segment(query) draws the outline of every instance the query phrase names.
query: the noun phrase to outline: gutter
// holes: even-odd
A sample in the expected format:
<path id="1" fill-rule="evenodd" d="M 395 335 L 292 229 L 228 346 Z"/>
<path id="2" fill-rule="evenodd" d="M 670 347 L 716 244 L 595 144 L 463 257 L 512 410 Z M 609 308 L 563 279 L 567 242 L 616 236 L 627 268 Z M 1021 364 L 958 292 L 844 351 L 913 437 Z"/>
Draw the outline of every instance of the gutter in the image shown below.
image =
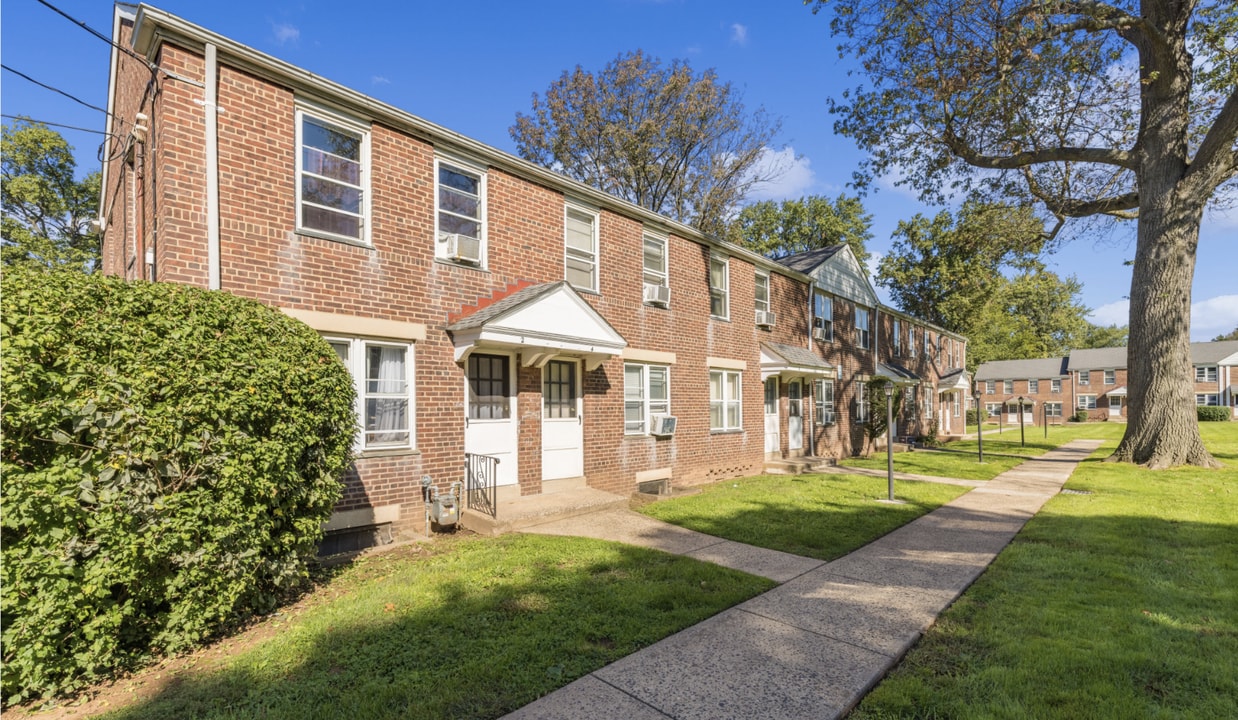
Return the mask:
<path id="1" fill-rule="evenodd" d="M 203 105 L 204 111 L 205 140 L 206 202 L 208 277 L 208 289 L 215 290 L 221 289 L 221 256 L 219 214 L 219 178 L 217 86 L 218 66 L 216 45 L 207 42 L 204 49 L 205 61 L 205 85 Z"/>

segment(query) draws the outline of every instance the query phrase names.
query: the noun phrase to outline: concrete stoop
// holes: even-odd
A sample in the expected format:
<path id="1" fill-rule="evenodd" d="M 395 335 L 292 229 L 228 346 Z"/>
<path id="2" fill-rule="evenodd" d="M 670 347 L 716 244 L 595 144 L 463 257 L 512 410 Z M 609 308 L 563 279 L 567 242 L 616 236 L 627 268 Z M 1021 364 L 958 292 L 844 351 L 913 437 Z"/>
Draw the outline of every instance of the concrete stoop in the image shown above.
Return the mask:
<path id="1" fill-rule="evenodd" d="M 627 508 L 630 498 L 585 487 L 569 490 L 525 496 L 498 502 L 497 518 L 464 508 L 460 515 L 460 523 L 464 528 L 482 535 L 495 536 L 518 531 L 544 523 L 613 508 Z"/>
<path id="2" fill-rule="evenodd" d="M 801 457 L 772 460 L 766 460 L 764 464 L 764 473 L 773 475 L 788 474 L 800 474 L 814 472 L 820 472 L 824 469 L 836 465 L 836 460 L 832 458 L 814 457 Z"/>

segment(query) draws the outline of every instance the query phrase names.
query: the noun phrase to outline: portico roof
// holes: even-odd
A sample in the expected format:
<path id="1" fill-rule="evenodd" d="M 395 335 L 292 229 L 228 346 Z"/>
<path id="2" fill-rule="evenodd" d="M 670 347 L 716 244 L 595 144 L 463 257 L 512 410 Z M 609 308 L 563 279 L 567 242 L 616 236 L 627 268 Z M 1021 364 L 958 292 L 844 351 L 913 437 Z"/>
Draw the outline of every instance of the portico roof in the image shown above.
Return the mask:
<path id="1" fill-rule="evenodd" d="M 899 365 L 878 363 L 875 375 L 879 377 L 887 378 L 897 384 L 909 385 L 919 383 L 922 379 L 910 370 Z"/>
<path id="2" fill-rule="evenodd" d="M 837 376 L 837 369 L 832 365 L 808 349 L 784 344 L 770 342 L 761 344 L 761 369 L 762 381 L 776 375 L 789 380 L 798 377 L 833 378 Z"/>
<path id="3" fill-rule="evenodd" d="M 1125 386 L 1119 386 L 1104 393 L 1108 396 L 1121 396 L 1123 397 L 1127 395 L 1127 390 Z"/>
<path id="4" fill-rule="evenodd" d="M 961 391 L 965 394 L 970 393 L 970 383 L 969 378 L 965 370 L 960 368 L 949 370 L 948 372 L 940 377 L 937 384 L 937 389 L 938 393 L 956 391 Z"/>
<path id="5" fill-rule="evenodd" d="M 446 326 L 454 344 L 456 361 L 461 362 L 473 351 L 486 349 L 519 351 L 523 365 L 540 367 L 556 356 L 580 357 L 585 360 L 587 370 L 595 369 L 608 359 L 620 354 L 627 344 L 625 339 L 564 280 L 523 288 Z"/>

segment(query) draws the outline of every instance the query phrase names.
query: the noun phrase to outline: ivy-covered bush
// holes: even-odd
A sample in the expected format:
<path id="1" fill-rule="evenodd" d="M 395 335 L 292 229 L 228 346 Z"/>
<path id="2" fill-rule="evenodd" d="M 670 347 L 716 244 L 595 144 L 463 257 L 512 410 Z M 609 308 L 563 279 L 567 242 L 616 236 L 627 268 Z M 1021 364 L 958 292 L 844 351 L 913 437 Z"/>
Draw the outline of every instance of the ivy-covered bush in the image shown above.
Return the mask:
<path id="1" fill-rule="evenodd" d="M 1088 422 L 1089 420 L 1089 412 L 1085 409 L 1077 409 L 1073 416 L 1073 421 L 1081 423 Z"/>
<path id="2" fill-rule="evenodd" d="M 0 290 L 0 338 L 2 342 L 2 581 L 3 699 L 8 704 L 69 692 L 140 660 L 189 648 L 239 616 L 268 609 L 306 577 L 306 563 L 340 494 L 355 424 L 351 379 L 329 345 L 306 326 L 256 302 L 227 294 L 168 284 L 134 283 L 77 273 L 32 271 L 6 267 Z"/>
<path id="3" fill-rule="evenodd" d="M 1220 422 L 1229 421 L 1231 416 L 1229 407 L 1220 406 L 1197 406 L 1197 417 L 1199 422 L 1209 422 L 1218 421 Z"/>

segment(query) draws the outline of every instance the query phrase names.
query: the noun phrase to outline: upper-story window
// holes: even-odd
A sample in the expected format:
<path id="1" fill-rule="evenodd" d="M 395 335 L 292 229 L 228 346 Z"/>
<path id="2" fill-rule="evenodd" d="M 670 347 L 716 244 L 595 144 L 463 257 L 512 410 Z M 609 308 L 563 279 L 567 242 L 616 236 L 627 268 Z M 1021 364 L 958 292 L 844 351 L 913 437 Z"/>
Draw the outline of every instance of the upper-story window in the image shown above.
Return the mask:
<path id="1" fill-rule="evenodd" d="M 1061 393 L 1061 379 L 1051 379 L 1051 393 Z"/>
<path id="2" fill-rule="evenodd" d="M 915 327 L 909 325 L 908 330 L 908 356 L 913 358 L 917 355 L 916 340 L 916 331 Z"/>
<path id="3" fill-rule="evenodd" d="M 893 356 L 897 357 L 902 355 L 902 345 L 901 324 L 898 319 L 893 319 L 893 330 L 892 334 L 893 340 Z"/>
<path id="4" fill-rule="evenodd" d="M 815 290 L 813 298 L 813 315 L 812 319 L 814 339 L 829 342 L 833 341 L 832 328 L 832 297 L 820 290 Z"/>
<path id="5" fill-rule="evenodd" d="M 1216 382 L 1218 377 L 1218 370 L 1216 366 L 1195 366 L 1195 382 Z"/>
<path id="6" fill-rule="evenodd" d="M 1028 394 L 1039 394 L 1039 379 L 1028 379 Z"/>
<path id="7" fill-rule="evenodd" d="M 995 394 L 996 391 L 995 382 L 996 381 L 990 380 L 986 382 L 985 390 L 986 394 Z"/>
<path id="8" fill-rule="evenodd" d="M 713 317 L 724 319 L 729 319 L 729 259 L 724 256 L 711 254 L 709 279 L 710 291 L 710 312 Z"/>
<path id="9" fill-rule="evenodd" d="M 870 313 L 868 309 L 857 306 L 855 312 L 855 339 L 856 345 L 860 348 L 867 349 L 871 347 L 871 338 Z"/>
<path id="10" fill-rule="evenodd" d="M 369 130 L 365 126 L 328 113 L 297 108 L 297 232 L 368 243 L 369 187 Z"/>
<path id="11" fill-rule="evenodd" d="M 754 278 L 754 293 L 755 309 L 757 313 L 768 313 L 770 309 L 770 279 L 768 273 L 756 272 Z"/>
<path id="12" fill-rule="evenodd" d="M 644 302 L 668 308 L 670 295 L 669 289 L 667 259 L 667 238 L 647 232 L 643 236 L 643 256 L 642 260 L 643 274 L 643 298 Z"/>
<path id="13" fill-rule="evenodd" d="M 465 164 L 439 158 L 435 160 L 436 176 L 436 196 L 437 200 L 435 257 L 478 265 L 485 265 L 487 251 L 486 244 L 486 175 L 484 171 Z"/>
<path id="14" fill-rule="evenodd" d="M 573 287 L 593 292 L 598 291 L 598 213 L 576 205 L 568 204 L 565 208 L 565 278 Z"/>
<path id="15" fill-rule="evenodd" d="M 1079 373 L 1079 385 L 1090 385 L 1090 371 L 1086 370 L 1080 370 Z"/>
<path id="16" fill-rule="evenodd" d="M 1012 380 L 1003 380 L 1003 393 L 1008 395 L 1014 393 L 1014 384 Z"/>
<path id="17" fill-rule="evenodd" d="M 1112 385 L 1116 384 L 1116 374 L 1114 370 L 1103 370 L 1103 383 L 1106 385 Z"/>
<path id="18" fill-rule="evenodd" d="M 924 354 L 926 358 L 931 356 L 933 347 L 931 336 L 927 328 L 924 332 Z"/>

